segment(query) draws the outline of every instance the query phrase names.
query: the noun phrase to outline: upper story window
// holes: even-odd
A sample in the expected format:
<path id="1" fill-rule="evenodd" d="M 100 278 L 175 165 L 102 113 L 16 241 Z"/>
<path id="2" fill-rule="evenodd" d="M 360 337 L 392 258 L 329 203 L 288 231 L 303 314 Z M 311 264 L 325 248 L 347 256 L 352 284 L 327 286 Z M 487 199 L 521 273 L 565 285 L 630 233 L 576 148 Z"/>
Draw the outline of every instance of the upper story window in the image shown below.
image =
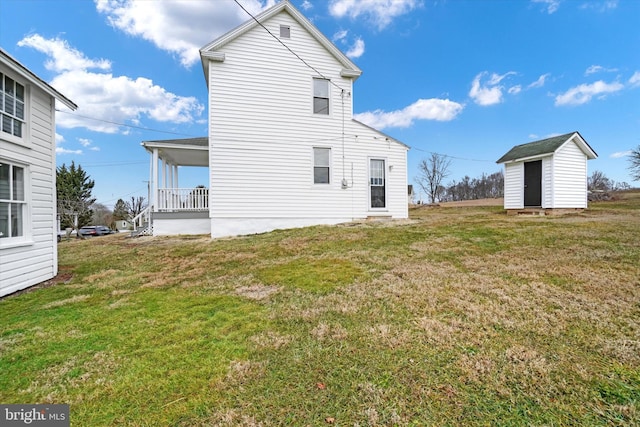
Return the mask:
<path id="1" fill-rule="evenodd" d="M 313 80 L 313 113 L 318 114 L 329 115 L 329 80 L 325 79 L 315 78 Z"/>
<path id="2" fill-rule="evenodd" d="M 20 167 L 0 160 L 0 239 L 4 238 L 19 237 L 24 235 L 24 224 L 26 203 L 25 196 L 25 169 Z"/>
<path id="3" fill-rule="evenodd" d="M 0 72 L 0 130 L 21 139 L 23 135 L 23 127 L 25 116 L 25 87 L 8 76 Z"/>
<path id="4" fill-rule="evenodd" d="M 280 38 L 290 38 L 290 31 L 291 29 L 289 25 L 280 25 Z"/>
<path id="5" fill-rule="evenodd" d="M 330 165 L 331 149 L 327 148 L 313 147 L 314 164 L 314 168 L 313 172 L 314 176 L 314 184 L 330 184 Z"/>

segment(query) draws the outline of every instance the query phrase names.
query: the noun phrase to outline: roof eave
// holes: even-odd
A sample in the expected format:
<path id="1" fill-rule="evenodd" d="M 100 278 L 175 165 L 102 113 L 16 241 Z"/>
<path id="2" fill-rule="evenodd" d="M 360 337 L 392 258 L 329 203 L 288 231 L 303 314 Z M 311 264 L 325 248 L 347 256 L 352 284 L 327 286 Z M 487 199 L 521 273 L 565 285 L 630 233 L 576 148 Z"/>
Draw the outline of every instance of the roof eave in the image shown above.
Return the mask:
<path id="1" fill-rule="evenodd" d="M 213 60 L 220 62 L 220 55 L 222 55 L 222 61 L 224 61 L 224 53 L 218 52 L 218 56 L 212 56 L 214 52 L 238 37 L 252 29 L 256 26 L 285 10 L 340 62 L 345 67 L 341 71 L 341 77 L 351 78 L 355 81 L 363 72 L 304 16 L 288 1 L 283 1 L 260 13 L 253 19 L 249 19 L 243 23 L 206 45 L 200 49 L 201 60 L 206 81 L 208 86 L 209 76 L 209 72 L 208 61 Z"/>
<path id="2" fill-rule="evenodd" d="M 8 64 L 12 69 L 26 79 L 30 81 L 52 97 L 61 102 L 71 110 L 75 110 L 79 107 L 75 103 L 59 92 L 54 88 L 36 75 L 26 67 L 6 52 L 4 49 L 0 48 L 0 55 Z"/>

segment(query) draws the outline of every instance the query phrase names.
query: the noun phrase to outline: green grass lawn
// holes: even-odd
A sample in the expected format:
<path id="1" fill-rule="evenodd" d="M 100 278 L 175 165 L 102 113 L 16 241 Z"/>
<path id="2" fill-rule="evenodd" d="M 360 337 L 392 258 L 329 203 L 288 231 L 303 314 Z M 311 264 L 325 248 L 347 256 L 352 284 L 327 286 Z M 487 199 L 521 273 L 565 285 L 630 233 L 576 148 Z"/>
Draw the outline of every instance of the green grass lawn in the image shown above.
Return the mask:
<path id="1" fill-rule="evenodd" d="M 640 425 L 640 194 L 634 193 L 614 202 L 595 203 L 586 213 L 554 217 L 509 217 L 499 208 L 424 208 L 411 211 L 411 220 L 297 229 L 233 239 L 211 240 L 207 236 L 129 239 L 120 234 L 83 241 L 63 241 L 59 246 L 60 271 L 70 280 L 0 299 L 0 403 L 69 403 L 73 426 L 204 426 L 339 425 L 343 426 Z"/>

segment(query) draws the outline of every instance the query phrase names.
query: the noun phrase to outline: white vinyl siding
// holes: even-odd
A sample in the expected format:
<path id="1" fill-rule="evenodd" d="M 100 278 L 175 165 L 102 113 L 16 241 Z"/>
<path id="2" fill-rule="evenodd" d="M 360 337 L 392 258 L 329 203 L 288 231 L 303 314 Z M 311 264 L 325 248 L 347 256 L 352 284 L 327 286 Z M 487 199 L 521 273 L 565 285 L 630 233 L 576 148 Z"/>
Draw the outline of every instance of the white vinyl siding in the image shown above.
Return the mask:
<path id="1" fill-rule="evenodd" d="M 524 194 L 523 190 L 524 186 L 524 162 L 518 162 L 516 163 L 509 163 L 505 164 L 504 195 L 504 205 L 505 209 L 522 209 L 524 206 Z"/>
<path id="2" fill-rule="evenodd" d="M 554 208 L 587 208 L 587 158 L 583 151 L 571 140 L 559 148 L 554 155 Z"/>
<path id="3" fill-rule="evenodd" d="M 0 296 L 23 289 L 54 277 L 57 273 L 57 260 L 55 192 L 55 159 L 54 98 L 25 81 L 19 81 L 26 87 L 25 115 L 28 119 L 23 128 L 23 141 L 16 141 L 15 135 L 0 132 L 0 161 L 24 167 L 25 190 L 24 223 L 23 235 L 17 238 L 0 239 Z M 11 74 L 1 63 L 0 72 Z"/>
<path id="4" fill-rule="evenodd" d="M 231 41 L 218 50 L 226 56 L 224 62 L 209 61 L 210 180 L 212 232 L 218 220 L 228 219 L 243 220 L 285 218 L 291 220 L 299 218 L 301 223 L 311 221 L 349 220 L 368 216 L 368 201 L 369 157 L 385 158 L 394 168 L 387 176 L 387 214 L 399 218 L 408 217 L 406 159 L 407 147 L 387 139 L 380 133 L 352 120 L 352 97 L 341 98 L 341 88 L 352 94 L 352 80 L 339 75 L 344 66 L 285 11 L 266 21 L 264 25 L 276 32 L 280 25 L 288 25 L 295 36 L 286 42 L 289 47 L 335 84 L 329 84 L 330 115 L 311 114 L 312 81 L 318 74 L 310 69 L 258 26 Z M 331 182 L 327 185 L 314 185 L 309 176 L 313 166 L 311 148 L 319 145 L 332 150 Z M 348 188 L 341 189 L 343 179 L 348 183 Z"/>
<path id="5" fill-rule="evenodd" d="M 542 208 L 551 208 L 553 205 L 553 190 L 554 186 L 553 177 L 553 157 L 550 156 L 542 159 L 542 195 L 541 193 Z"/>

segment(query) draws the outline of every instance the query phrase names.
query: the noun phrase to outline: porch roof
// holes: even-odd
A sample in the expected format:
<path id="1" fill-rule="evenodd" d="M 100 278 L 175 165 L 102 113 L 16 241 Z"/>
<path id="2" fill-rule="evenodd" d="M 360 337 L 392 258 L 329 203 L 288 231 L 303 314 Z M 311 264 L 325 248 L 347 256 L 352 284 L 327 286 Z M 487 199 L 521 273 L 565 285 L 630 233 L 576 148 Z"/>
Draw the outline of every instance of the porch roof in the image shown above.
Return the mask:
<path id="1" fill-rule="evenodd" d="M 209 158 L 208 154 L 209 148 L 209 142 L 208 137 L 199 137 L 195 138 L 165 140 L 143 141 L 142 144 L 148 152 L 153 152 L 153 149 L 158 149 L 159 158 L 164 159 L 172 164 L 180 166 L 200 166 L 207 167 L 209 163 Z"/>

